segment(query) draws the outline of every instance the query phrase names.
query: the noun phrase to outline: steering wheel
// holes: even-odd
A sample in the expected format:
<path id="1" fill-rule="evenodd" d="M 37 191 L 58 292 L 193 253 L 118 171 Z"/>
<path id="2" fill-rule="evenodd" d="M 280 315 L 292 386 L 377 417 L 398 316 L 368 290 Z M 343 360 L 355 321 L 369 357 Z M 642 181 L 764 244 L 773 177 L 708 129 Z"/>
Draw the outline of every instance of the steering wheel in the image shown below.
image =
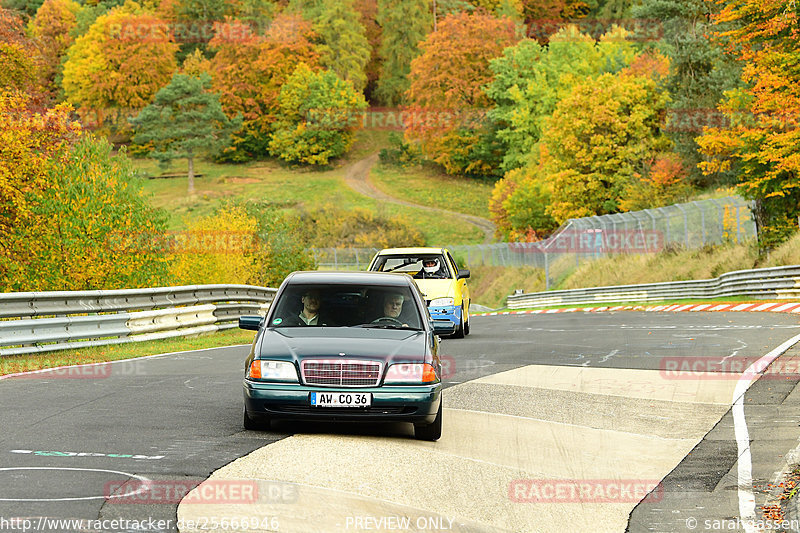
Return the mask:
<path id="1" fill-rule="evenodd" d="M 379 324 L 383 323 L 395 325 L 403 327 L 403 323 L 399 320 L 393 317 L 387 317 L 381 317 L 376 319 L 371 322 L 373 324 Z"/>

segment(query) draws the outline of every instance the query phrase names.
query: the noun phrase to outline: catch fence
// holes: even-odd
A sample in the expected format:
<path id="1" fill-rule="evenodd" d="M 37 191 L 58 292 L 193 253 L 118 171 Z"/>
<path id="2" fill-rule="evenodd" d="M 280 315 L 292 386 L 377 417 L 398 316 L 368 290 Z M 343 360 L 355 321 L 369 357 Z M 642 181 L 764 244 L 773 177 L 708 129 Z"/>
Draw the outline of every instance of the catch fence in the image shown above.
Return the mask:
<path id="1" fill-rule="evenodd" d="M 466 267 L 485 266 L 530 266 L 544 269 L 548 289 L 562 275 L 583 262 L 619 254 L 644 254 L 655 253 L 668 248 L 694 249 L 709 245 L 718 245 L 726 242 L 739 243 L 756 238 L 756 229 L 750 207 L 741 197 L 731 196 L 723 198 L 702 200 L 640 211 L 567 220 L 549 239 L 531 243 L 502 243 L 447 246 Z M 378 248 L 320 248 L 311 250 L 319 268 L 335 270 L 365 270 Z"/>

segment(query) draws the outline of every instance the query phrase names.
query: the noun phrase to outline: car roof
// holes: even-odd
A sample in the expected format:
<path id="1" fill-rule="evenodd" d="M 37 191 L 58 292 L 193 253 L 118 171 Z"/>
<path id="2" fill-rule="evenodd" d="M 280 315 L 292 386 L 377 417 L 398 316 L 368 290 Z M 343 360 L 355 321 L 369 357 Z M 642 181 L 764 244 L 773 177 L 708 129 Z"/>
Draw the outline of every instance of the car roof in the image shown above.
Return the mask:
<path id="1" fill-rule="evenodd" d="M 372 284 L 394 286 L 408 286 L 414 282 L 407 274 L 399 273 L 392 273 L 365 271 L 301 271 L 290 274 L 286 279 L 284 283 L 299 284 Z"/>
<path id="2" fill-rule="evenodd" d="M 411 247 L 407 248 L 389 248 L 381 250 L 377 255 L 391 255 L 414 254 L 423 254 L 438 253 L 442 253 L 446 250 L 444 248 L 426 247 Z"/>

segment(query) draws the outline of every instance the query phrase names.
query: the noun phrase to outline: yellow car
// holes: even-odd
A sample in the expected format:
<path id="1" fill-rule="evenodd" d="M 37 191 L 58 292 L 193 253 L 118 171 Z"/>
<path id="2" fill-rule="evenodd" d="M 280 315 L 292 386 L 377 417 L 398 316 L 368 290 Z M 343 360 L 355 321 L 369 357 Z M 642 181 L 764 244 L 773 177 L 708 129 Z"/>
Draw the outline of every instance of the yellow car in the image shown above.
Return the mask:
<path id="1" fill-rule="evenodd" d="M 392 248 L 380 251 L 372 260 L 368 270 L 382 272 L 401 272 L 411 275 L 423 294 L 431 316 L 434 321 L 451 321 L 455 327 L 454 337 L 462 338 L 470 332 L 469 317 L 470 296 L 466 281 L 470 276 L 470 271 L 466 269 L 459 269 L 450 252 L 443 248 Z"/>

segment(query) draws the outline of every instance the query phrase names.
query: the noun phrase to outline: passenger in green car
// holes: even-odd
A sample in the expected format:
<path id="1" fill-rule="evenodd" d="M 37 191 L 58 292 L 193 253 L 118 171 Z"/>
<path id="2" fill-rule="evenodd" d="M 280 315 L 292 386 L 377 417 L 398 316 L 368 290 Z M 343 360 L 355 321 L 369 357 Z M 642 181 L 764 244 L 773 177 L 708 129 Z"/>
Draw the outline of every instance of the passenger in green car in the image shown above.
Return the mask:
<path id="1" fill-rule="evenodd" d="M 309 289 L 302 295 L 301 300 L 303 307 L 297 316 L 291 316 L 286 319 L 283 324 L 285 326 L 324 326 L 329 325 L 328 320 L 324 318 L 320 318 L 321 300 L 321 296 L 319 291 L 313 289 Z"/>

